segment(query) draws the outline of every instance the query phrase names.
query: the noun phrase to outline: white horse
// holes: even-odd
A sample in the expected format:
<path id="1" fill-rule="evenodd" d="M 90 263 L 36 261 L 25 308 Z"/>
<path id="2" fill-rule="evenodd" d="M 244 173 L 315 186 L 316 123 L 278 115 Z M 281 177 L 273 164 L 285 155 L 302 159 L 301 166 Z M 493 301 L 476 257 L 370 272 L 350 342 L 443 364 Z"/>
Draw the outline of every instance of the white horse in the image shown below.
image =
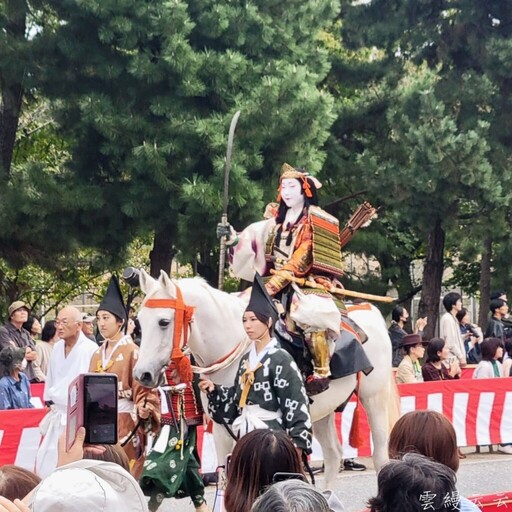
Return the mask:
<path id="1" fill-rule="evenodd" d="M 159 303 L 158 299 L 175 299 L 179 289 L 186 304 L 195 308 L 193 319 L 190 324 L 188 345 L 197 363 L 214 383 L 230 386 L 234 383 L 240 357 L 249 350 L 249 341 L 243 329 L 242 318 L 247 303 L 235 295 L 223 292 L 211 287 L 201 278 L 192 278 L 172 280 L 162 271 L 159 279 L 155 280 L 142 270 L 140 277 L 141 290 L 146 294 L 138 316 L 141 325 L 142 337 L 138 361 L 134 370 L 134 377 L 146 387 L 155 387 L 159 385 L 164 370 L 170 360 L 176 311 L 165 302 Z M 368 341 L 363 345 L 374 369 L 367 377 L 363 375 L 360 386 L 360 399 L 367 413 L 374 444 L 373 456 L 375 467 L 379 468 L 388 460 L 387 443 L 389 428 L 398 417 L 398 397 L 392 376 L 391 361 L 391 345 L 384 320 L 377 308 L 371 306 L 370 310 L 356 310 L 349 314 L 368 335 Z M 332 488 L 339 469 L 342 453 L 334 422 L 334 410 L 347 399 L 356 387 L 356 374 L 331 381 L 329 389 L 314 397 L 311 407 L 314 434 L 323 449 L 326 481 L 327 488 Z M 214 436 L 218 460 L 223 462 L 232 449 L 233 442 L 222 425 L 214 424 Z"/>

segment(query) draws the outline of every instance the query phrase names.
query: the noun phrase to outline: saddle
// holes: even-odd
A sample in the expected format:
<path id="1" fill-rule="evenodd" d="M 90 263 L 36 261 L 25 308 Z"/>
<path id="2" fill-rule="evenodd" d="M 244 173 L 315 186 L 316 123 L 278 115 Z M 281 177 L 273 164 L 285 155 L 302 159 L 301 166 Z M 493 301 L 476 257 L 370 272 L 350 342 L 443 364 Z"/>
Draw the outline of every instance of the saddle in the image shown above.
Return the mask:
<path id="1" fill-rule="evenodd" d="M 330 360 L 331 379 L 342 378 L 362 371 L 366 376 L 374 369 L 361 345 L 369 339 L 366 334 L 345 312 L 342 316 L 342 327 L 340 335 L 335 341 L 333 353 Z M 304 335 L 296 326 L 292 327 L 286 317 L 279 319 L 275 327 L 274 335 L 279 340 L 281 347 L 289 353 L 295 361 L 305 381 L 313 372 L 312 355 L 308 345 L 304 340 Z"/>

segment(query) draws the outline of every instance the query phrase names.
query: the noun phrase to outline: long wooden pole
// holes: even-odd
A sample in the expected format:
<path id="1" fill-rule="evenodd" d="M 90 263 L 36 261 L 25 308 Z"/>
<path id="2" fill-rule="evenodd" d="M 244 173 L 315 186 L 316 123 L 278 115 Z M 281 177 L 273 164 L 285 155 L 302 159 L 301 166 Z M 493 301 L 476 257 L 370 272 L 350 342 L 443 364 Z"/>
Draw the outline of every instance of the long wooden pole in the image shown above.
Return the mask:
<path id="1" fill-rule="evenodd" d="M 285 278 L 302 286 L 324 290 L 336 295 L 363 299 L 371 301 L 390 303 L 394 302 L 395 299 L 391 297 L 371 294 L 349 290 L 342 288 L 334 287 L 328 288 L 314 281 L 303 278 L 298 278 L 287 272 L 278 271 L 274 270 L 270 270 L 270 274 L 279 275 Z"/>
<path id="2" fill-rule="evenodd" d="M 225 166 L 224 184 L 223 205 L 223 212 L 221 218 L 221 223 L 224 227 L 228 225 L 228 218 L 227 214 L 228 204 L 229 178 L 230 171 L 232 150 L 233 146 L 234 134 L 238 119 L 240 115 L 240 111 L 237 111 L 233 116 L 230 125 L 227 148 Z M 220 240 L 219 268 L 218 287 L 222 291 L 224 283 L 224 271 L 226 255 L 226 238 L 224 235 Z"/>

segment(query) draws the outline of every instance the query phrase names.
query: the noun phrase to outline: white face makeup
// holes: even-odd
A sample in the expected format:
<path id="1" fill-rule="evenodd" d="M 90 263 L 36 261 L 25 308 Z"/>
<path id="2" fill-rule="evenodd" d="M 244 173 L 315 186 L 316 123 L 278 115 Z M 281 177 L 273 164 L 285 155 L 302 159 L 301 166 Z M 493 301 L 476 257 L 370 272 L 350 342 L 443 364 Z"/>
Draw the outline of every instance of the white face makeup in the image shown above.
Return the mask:
<path id="1" fill-rule="evenodd" d="M 281 195 L 282 199 L 288 208 L 292 208 L 301 207 L 304 205 L 304 196 L 302 193 L 302 187 L 300 183 L 297 179 L 293 178 L 282 179 L 281 186 Z"/>

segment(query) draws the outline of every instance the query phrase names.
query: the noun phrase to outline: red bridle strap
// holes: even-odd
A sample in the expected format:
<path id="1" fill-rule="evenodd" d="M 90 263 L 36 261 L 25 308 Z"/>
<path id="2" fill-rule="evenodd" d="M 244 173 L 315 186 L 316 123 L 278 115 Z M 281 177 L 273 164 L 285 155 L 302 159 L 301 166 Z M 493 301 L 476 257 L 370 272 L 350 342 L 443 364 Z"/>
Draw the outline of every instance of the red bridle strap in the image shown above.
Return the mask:
<path id="1" fill-rule="evenodd" d="M 171 309 L 175 310 L 174 330 L 173 334 L 171 359 L 175 364 L 181 382 L 187 383 L 192 381 L 193 376 L 189 359 L 185 357 L 182 351 L 182 346 L 186 345 L 188 341 L 188 336 L 189 326 L 192 320 L 194 312 L 194 308 L 185 304 L 182 295 L 180 288 L 176 285 L 176 299 L 158 298 L 148 299 L 143 303 L 143 307 Z M 183 343 L 180 342 L 183 337 Z"/>

